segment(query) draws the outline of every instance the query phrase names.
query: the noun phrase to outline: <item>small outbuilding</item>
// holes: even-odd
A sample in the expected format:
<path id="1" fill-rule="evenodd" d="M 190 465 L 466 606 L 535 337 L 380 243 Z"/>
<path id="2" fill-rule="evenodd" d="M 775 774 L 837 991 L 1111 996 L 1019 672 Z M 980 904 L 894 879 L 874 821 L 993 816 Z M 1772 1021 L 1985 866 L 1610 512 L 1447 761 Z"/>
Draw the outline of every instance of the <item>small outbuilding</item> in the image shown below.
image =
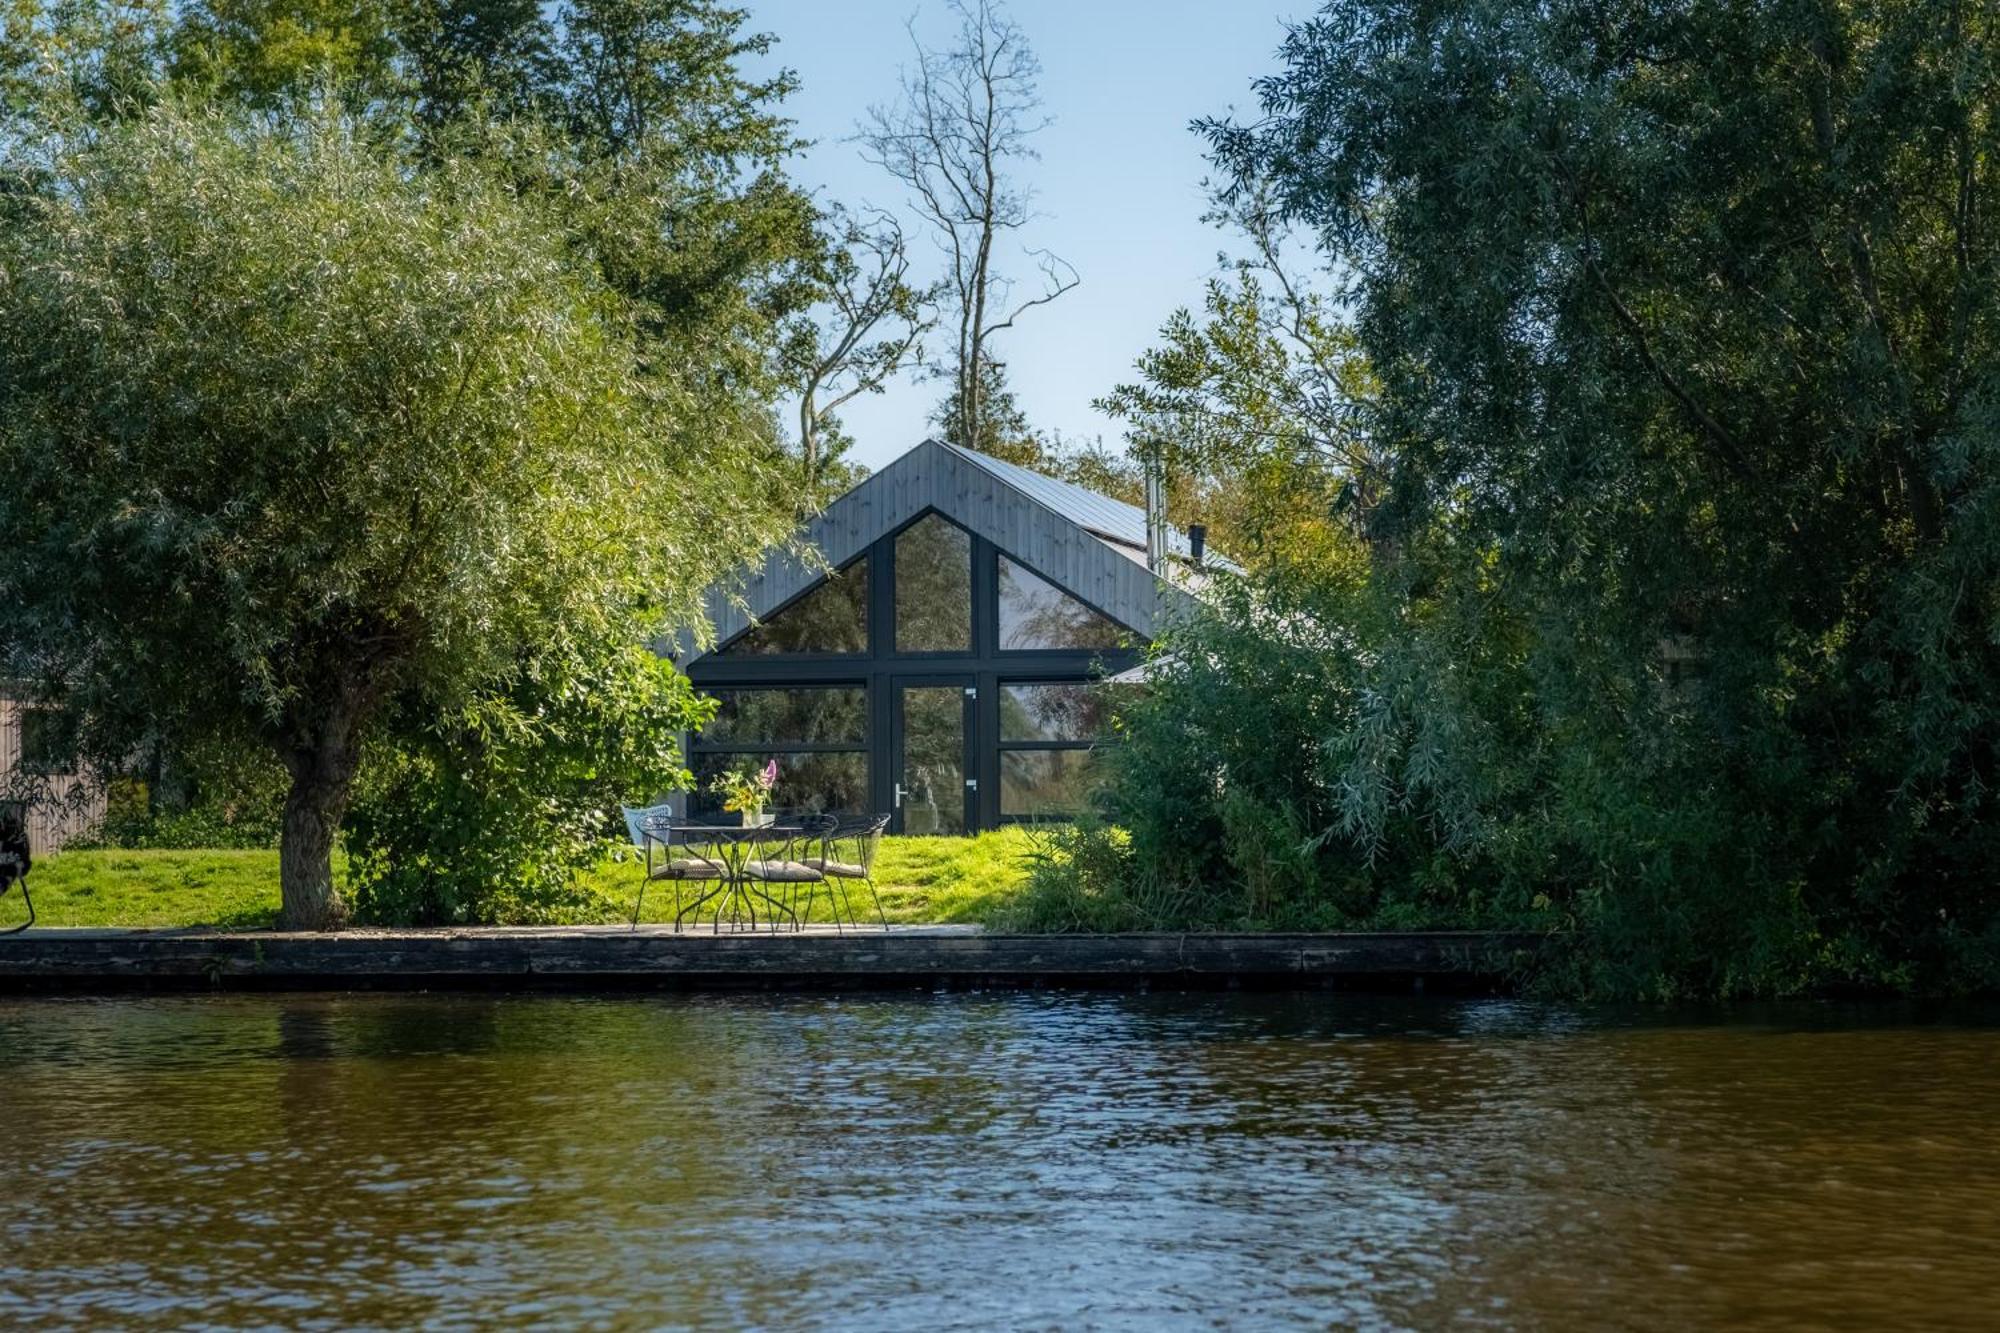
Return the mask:
<path id="1" fill-rule="evenodd" d="M 56 851 L 72 840 L 98 831 L 105 814 L 105 793 L 101 785 L 78 776 L 64 758 L 57 715 L 27 703 L 27 693 L 5 680 L 0 680 L 0 801 L 24 800 L 28 805 L 26 823 L 31 851 L 38 856 Z"/>
<path id="2" fill-rule="evenodd" d="M 1202 558 L 1186 535 L 1160 525 L 1154 535 L 1161 548 L 1150 566 L 1147 513 L 1077 485 L 945 443 L 927 440 L 867 478 L 812 519 L 801 536 L 819 561 L 776 552 L 744 580 L 708 594 L 716 646 L 701 652 L 684 640 L 673 653 L 696 686 L 721 702 L 715 720 L 689 743 L 690 765 L 699 780 L 692 813 L 713 813 L 710 777 L 779 760 L 775 805 L 796 810 L 890 811 L 895 832 L 956 834 L 1077 813 L 1089 786 L 1093 747 L 1105 734 L 1104 678 L 1136 667 L 1157 630 L 1189 594 L 1152 570 L 1188 570 Z"/>

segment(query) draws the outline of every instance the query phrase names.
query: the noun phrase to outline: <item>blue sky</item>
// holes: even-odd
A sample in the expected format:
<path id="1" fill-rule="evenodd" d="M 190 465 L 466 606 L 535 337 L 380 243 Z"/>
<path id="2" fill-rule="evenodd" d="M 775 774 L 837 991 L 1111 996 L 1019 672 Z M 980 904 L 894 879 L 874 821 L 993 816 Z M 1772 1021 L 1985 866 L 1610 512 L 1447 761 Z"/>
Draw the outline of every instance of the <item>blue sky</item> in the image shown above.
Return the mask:
<path id="1" fill-rule="evenodd" d="M 1224 0 L 1017 0 L 1010 7 L 1043 63 L 1042 95 L 1055 122 L 1038 138 L 1042 161 L 1024 167 L 1040 214 L 1021 240 L 1053 250 L 1080 270 L 1081 287 L 1023 319 L 1000 348 L 1019 398 L 1038 427 L 1122 444 L 1118 425 L 1091 410 L 1091 400 L 1131 374 L 1132 364 L 1174 308 L 1196 304 L 1229 237 L 1202 223 L 1208 168 L 1189 122 L 1198 116 L 1254 111 L 1251 79 L 1274 70 L 1285 19 L 1304 16 L 1307 0 L 1287 6 Z M 940 0 L 746 0 L 754 27 L 781 39 L 772 59 L 797 70 L 803 84 L 788 110 L 816 145 L 794 169 L 803 184 L 841 202 L 900 207 L 901 190 L 847 141 L 871 104 L 892 102 L 911 49 L 904 25 L 913 15 L 930 44 L 941 44 L 951 28 Z M 882 395 L 855 400 L 842 414 L 857 441 L 856 460 L 876 468 L 922 438 L 942 385 L 904 380 Z M 935 272 L 936 252 L 920 240 L 917 258 Z"/>

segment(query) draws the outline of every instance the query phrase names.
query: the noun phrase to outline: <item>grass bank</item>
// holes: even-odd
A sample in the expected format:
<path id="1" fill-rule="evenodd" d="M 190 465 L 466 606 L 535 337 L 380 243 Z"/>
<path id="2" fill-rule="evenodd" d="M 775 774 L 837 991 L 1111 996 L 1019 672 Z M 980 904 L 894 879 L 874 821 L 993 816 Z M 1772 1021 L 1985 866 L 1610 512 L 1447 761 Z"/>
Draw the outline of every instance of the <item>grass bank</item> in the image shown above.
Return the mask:
<path id="1" fill-rule="evenodd" d="M 275 924 L 279 908 L 278 858 L 275 850 L 156 851 L 93 849 L 59 853 L 37 860 L 30 883 L 41 925 L 75 927 L 171 927 L 266 928 Z M 1024 887 L 1034 841 L 1026 830 L 1011 828 L 967 838 L 886 838 L 875 869 L 885 915 L 895 924 L 990 923 L 1011 906 Z M 629 919 L 642 879 L 642 864 L 629 853 L 609 855 L 590 875 L 590 882 L 611 905 L 603 920 Z M 671 921 L 673 912 L 672 885 L 654 884 L 645 895 L 643 920 Z M 20 898 L 12 893 L 0 900 L 0 929 L 21 919 Z"/>

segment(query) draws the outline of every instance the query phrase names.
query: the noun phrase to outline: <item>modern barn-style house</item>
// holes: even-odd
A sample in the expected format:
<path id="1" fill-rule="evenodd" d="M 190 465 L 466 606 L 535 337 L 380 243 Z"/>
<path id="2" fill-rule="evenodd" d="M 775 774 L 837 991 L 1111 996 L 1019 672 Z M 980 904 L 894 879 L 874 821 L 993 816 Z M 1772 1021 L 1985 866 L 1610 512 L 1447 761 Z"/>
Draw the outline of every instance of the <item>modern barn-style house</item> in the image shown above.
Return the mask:
<path id="1" fill-rule="evenodd" d="M 1187 535 L 1159 526 L 1151 565 L 1146 512 L 1081 487 L 948 444 L 927 440 L 869 477 L 811 521 L 803 535 L 823 565 L 776 554 L 749 577 L 740 602 L 720 587 L 709 594 L 716 646 L 702 653 L 682 641 L 674 653 L 697 687 L 721 701 L 716 719 L 689 744 L 699 790 L 686 799 L 697 816 L 716 809 L 706 785 L 716 772 L 780 761 L 774 804 L 796 810 L 893 811 L 893 832 L 965 834 L 1008 822 L 1071 815 L 1084 799 L 1093 746 L 1103 734 L 1103 677 L 1135 667 L 1159 624 L 1187 594 L 1174 581 L 1203 558 Z"/>

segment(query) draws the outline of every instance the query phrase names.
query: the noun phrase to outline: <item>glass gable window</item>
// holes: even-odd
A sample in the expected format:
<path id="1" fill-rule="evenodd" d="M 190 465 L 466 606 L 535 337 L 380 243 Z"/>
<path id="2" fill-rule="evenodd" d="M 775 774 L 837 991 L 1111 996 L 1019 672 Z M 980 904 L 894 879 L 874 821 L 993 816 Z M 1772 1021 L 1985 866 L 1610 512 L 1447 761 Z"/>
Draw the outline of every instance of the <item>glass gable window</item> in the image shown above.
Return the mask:
<path id="1" fill-rule="evenodd" d="M 1007 495 L 968 495 L 964 512 L 943 499 L 902 510 L 879 494 L 858 502 L 863 507 L 807 531 L 844 533 L 839 573 L 808 582 L 788 603 L 774 606 L 770 584 L 757 604 L 766 620 L 684 663 L 696 689 L 716 699 L 716 713 L 687 743 L 687 765 L 702 790 L 680 794 L 680 808 L 702 821 L 734 823 L 706 787 L 725 773 L 752 774 L 775 759 L 779 772 L 769 809 L 782 822 L 807 812 L 887 813 L 897 833 L 959 834 L 1020 820 L 1066 821 L 1087 811 L 1101 794 L 1114 691 L 1103 679 L 1137 663 L 1144 636 L 1122 621 L 1145 622 L 1148 604 L 1122 564 L 1107 568 L 1030 542 L 1035 531 Z"/>
<path id="2" fill-rule="evenodd" d="M 898 653 L 970 652 L 972 635 L 971 539 L 968 533 L 935 514 L 927 514 L 895 538 L 895 646 Z"/>
<path id="3" fill-rule="evenodd" d="M 752 773 L 774 759 L 778 762 L 778 779 L 772 795 L 772 808 L 782 811 L 860 811 L 868 808 L 867 689 L 859 684 L 776 688 L 727 688 L 707 691 L 720 702 L 716 715 L 694 740 L 690 764 L 698 782 L 691 804 L 697 817 L 717 815 L 721 799 L 708 790 L 715 777 L 725 773 Z"/>
<path id="4" fill-rule="evenodd" d="M 1003 650 L 1111 649 L 1123 646 L 1130 637 L 1122 627 L 1018 563 L 1002 555 L 998 556 L 999 647 Z"/>
<path id="5" fill-rule="evenodd" d="M 762 623 L 752 627 L 719 651 L 721 655 L 813 654 L 859 654 L 868 650 L 868 562 L 864 556 L 838 571 Z"/>
<path id="6" fill-rule="evenodd" d="M 1093 682 L 1005 683 L 1000 689 L 1000 814 L 1008 818 L 1066 818 L 1085 811 L 1097 775 L 1092 764 L 1092 746 L 1108 729 L 1105 687 Z"/>

